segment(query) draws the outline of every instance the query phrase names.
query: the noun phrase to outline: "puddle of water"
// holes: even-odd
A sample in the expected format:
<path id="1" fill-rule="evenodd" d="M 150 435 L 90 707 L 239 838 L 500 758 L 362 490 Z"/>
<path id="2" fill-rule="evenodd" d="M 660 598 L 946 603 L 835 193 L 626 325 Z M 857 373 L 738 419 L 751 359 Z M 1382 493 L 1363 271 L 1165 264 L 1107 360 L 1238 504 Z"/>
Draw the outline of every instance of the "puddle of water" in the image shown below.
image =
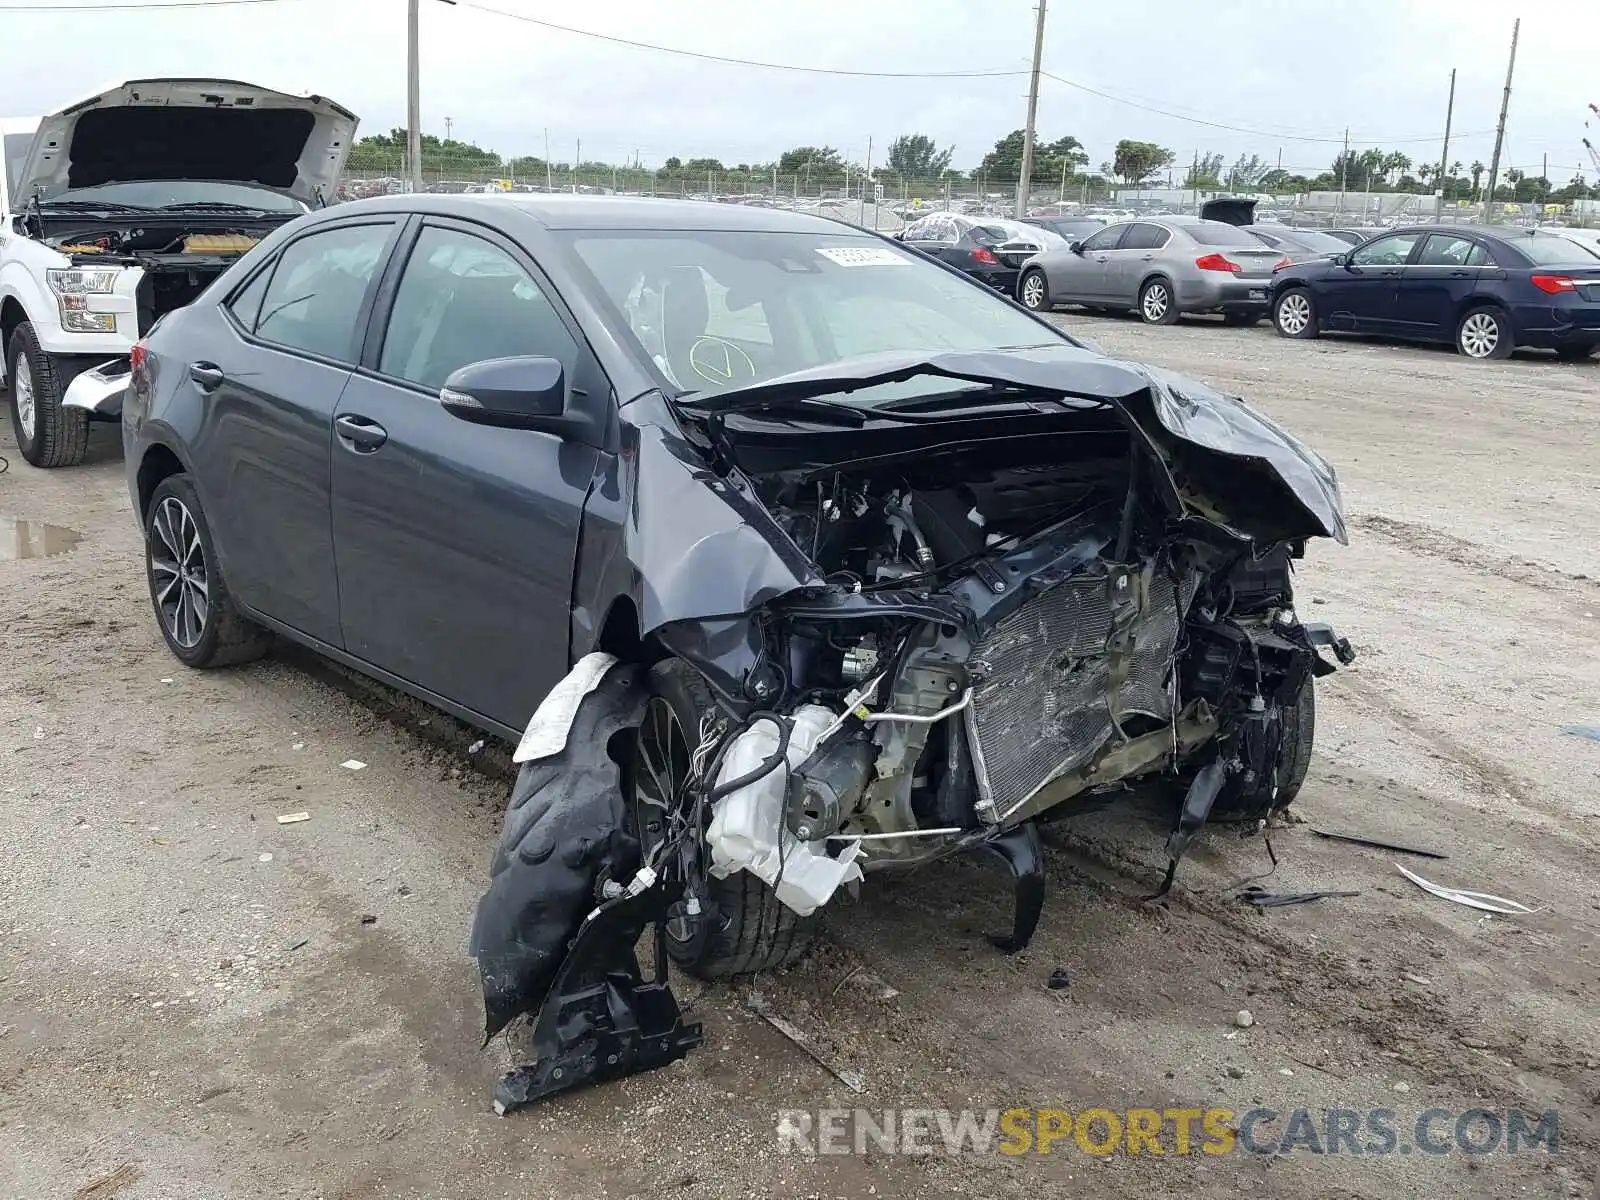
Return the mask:
<path id="1" fill-rule="evenodd" d="M 59 555 L 76 548 L 83 536 L 73 529 L 44 523 L 0 517 L 0 560 L 30 559 Z"/>

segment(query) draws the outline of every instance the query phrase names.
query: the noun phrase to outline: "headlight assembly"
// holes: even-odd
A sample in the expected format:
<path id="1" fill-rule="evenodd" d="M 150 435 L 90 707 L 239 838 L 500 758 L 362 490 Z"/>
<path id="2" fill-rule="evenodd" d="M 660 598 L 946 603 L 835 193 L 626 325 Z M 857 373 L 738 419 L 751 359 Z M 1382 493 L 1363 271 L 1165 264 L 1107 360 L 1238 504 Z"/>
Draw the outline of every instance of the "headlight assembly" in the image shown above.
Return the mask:
<path id="1" fill-rule="evenodd" d="M 99 269 L 59 269 L 47 271 L 47 283 L 57 299 L 63 330 L 70 332 L 115 332 L 116 326 L 116 313 L 90 311 L 89 297 L 93 295 L 111 295 L 114 291 L 119 271 Z"/>

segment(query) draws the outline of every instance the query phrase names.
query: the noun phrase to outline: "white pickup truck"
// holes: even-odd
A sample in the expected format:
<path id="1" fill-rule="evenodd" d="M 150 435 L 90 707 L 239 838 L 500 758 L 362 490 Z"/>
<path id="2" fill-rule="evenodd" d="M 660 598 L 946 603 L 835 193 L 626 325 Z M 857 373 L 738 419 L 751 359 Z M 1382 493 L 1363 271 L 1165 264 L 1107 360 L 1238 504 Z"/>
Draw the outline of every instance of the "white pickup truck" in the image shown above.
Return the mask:
<path id="1" fill-rule="evenodd" d="M 0 376 L 22 458 L 39 468 L 75 465 L 85 457 L 89 420 L 117 418 L 129 373 L 129 352 L 160 316 L 193 300 L 238 257 L 278 226 L 331 199 L 359 122 L 354 114 L 323 97 L 289 95 L 247 83 L 210 79 L 152 79 L 122 83 L 40 120 L 0 122 Z"/>

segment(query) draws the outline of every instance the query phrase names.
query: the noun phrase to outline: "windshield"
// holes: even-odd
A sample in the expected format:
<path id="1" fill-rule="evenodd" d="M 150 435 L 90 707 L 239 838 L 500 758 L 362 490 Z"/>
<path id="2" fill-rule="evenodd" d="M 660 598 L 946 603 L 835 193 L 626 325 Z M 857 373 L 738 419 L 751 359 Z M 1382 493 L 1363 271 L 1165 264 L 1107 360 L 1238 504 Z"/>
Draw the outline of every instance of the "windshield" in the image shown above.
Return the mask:
<path id="1" fill-rule="evenodd" d="M 306 210 L 296 200 L 265 188 L 239 183 L 198 180 L 175 180 L 171 181 L 129 181 L 66 190 L 48 197 L 46 204 L 63 202 L 89 204 L 96 202 L 156 209 L 199 204 L 208 206 L 227 205 L 285 213 L 299 213 Z"/>
<path id="2" fill-rule="evenodd" d="M 1578 265 L 1590 266 L 1600 257 L 1593 250 L 1577 241 L 1563 237 L 1528 236 L 1505 239 L 1535 266 Z"/>
<path id="3" fill-rule="evenodd" d="M 881 240 L 841 232 L 785 233 L 742 231 L 585 231 L 566 235 L 578 259 L 592 277 L 615 321 L 669 386 L 681 392 L 716 393 L 844 359 L 891 351 L 978 351 L 1056 344 L 1070 340 L 987 290 L 913 252 Z M 921 379 L 852 392 L 847 402 L 871 404 L 894 398 L 953 390 L 950 382 Z"/>

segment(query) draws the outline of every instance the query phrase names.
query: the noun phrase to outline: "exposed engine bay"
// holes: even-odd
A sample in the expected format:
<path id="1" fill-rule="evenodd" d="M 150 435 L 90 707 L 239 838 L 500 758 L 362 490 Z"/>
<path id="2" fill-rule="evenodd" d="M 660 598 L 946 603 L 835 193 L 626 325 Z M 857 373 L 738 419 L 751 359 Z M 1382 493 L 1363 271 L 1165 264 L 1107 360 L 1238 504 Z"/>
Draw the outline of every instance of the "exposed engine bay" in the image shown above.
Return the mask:
<path id="1" fill-rule="evenodd" d="M 968 403 L 960 392 L 915 403 L 962 410 L 927 419 L 915 407 L 876 415 L 786 391 L 765 403 L 684 405 L 689 443 L 671 453 L 698 464 L 692 485 L 660 500 L 684 526 L 677 539 L 762 598 L 745 610 L 661 622 L 634 664 L 591 653 L 536 712 L 515 758 L 525 765 L 474 935 L 492 1036 L 516 1012 L 538 1010 L 538 1062 L 502 1082 L 503 1108 L 620 1072 L 597 1057 L 605 1047 L 648 1051 L 633 1071 L 679 1057 L 700 1038 L 663 996 L 666 960 L 708 976 L 781 965 L 801 922 L 882 871 L 913 868 L 968 850 L 998 855 L 1015 878 L 1012 927 L 989 938 L 1006 953 L 1027 946 L 1044 905 L 1045 871 L 1038 823 L 1108 803 L 1136 788 L 1166 800 L 1171 816 L 1164 895 L 1190 842 L 1213 817 L 1260 821 L 1293 801 L 1310 765 L 1316 678 L 1355 658 L 1347 641 L 1295 612 L 1292 569 L 1312 536 L 1345 536 L 1333 469 L 1253 410 L 1203 389 L 1181 392 L 1145 368 L 1126 392 L 1126 365 L 1095 360 L 1108 385 L 1100 391 L 1033 390 L 1025 356 L 952 357 L 864 380 L 928 373 L 1001 380 L 1018 390 Z M 561 766 L 608 755 L 550 737 L 627 704 L 640 710 L 638 746 L 610 771 L 650 807 L 579 820 L 584 774 Z M 596 908 L 564 925 L 554 893 L 525 863 L 594 861 Z M 789 915 L 750 931 L 751 879 Z M 645 979 L 631 949 L 647 924 L 657 924 L 657 975 Z M 680 714 L 682 752 L 651 755 L 657 722 Z M 709 486 L 739 518 L 715 530 L 697 523 L 718 510 L 692 508 Z M 694 676 L 695 704 L 659 690 L 670 669 Z M 752 562 L 752 529 L 774 553 L 767 564 Z M 546 930 L 538 955 L 525 948 L 531 922 Z M 797 585 L 769 585 L 781 561 Z M 655 577 L 658 603 L 679 577 Z"/>

